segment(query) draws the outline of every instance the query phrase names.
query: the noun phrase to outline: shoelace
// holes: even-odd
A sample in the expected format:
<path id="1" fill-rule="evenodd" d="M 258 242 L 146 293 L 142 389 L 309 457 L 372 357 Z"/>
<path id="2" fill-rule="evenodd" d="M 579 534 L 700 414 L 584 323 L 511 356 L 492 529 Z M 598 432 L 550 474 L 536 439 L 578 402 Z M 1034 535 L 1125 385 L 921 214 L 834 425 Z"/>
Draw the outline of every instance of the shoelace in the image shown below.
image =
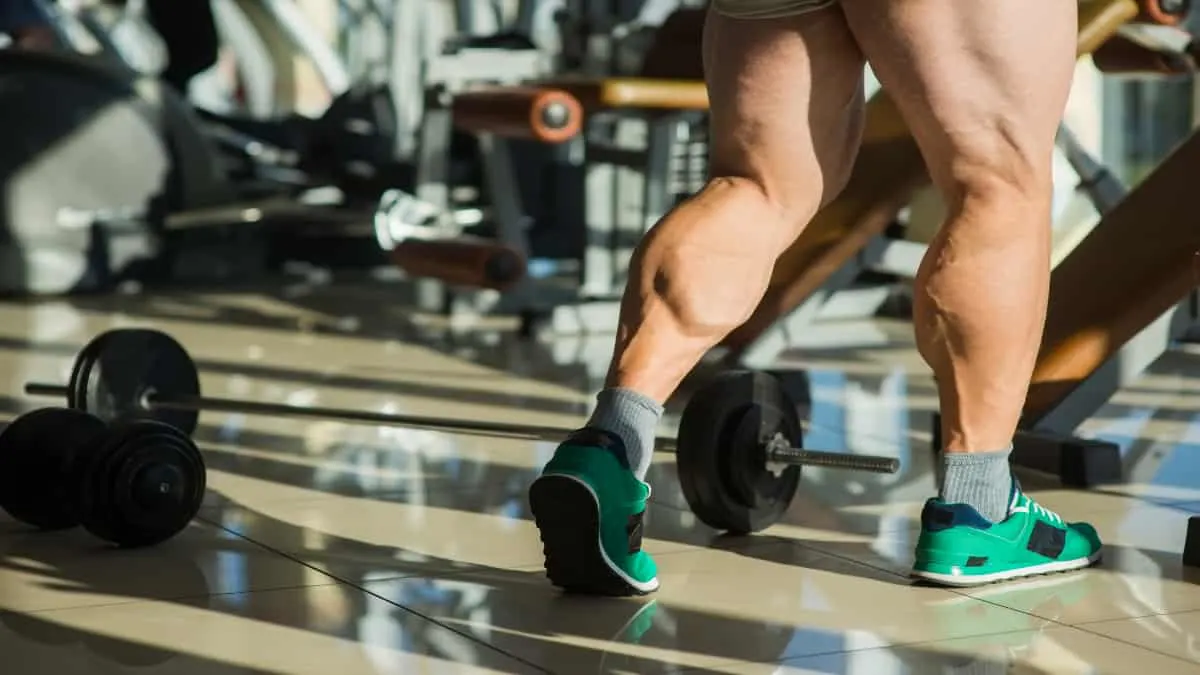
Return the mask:
<path id="1" fill-rule="evenodd" d="M 1057 524 L 1063 524 L 1063 520 L 1061 516 L 1055 512 L 1041 505 L 1032 499 L 1026 498 L 1027 504 L 1035 514 L 1039 515 Z"/>

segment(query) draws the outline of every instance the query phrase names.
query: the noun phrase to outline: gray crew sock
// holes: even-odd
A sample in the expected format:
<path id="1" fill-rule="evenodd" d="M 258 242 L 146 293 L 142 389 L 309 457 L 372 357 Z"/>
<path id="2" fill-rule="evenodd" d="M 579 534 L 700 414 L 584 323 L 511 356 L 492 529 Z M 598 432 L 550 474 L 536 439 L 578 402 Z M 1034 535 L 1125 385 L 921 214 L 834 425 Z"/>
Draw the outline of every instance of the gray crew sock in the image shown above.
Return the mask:
<path id="1" fill-rule="evenodd" d="M 609 432 L 619 437 L 624 445 L 629 466 L 637 478 L 644 481 L 652 460 L 658 424 L 665 410 L 656 401 L 633 390 L 621 388 L 606 388 L 597 395 L 597 406 L 586 426 Z"/>
<path id="2" fill-rule="evenodd" d="M 985 518 L 995 523 L 1007 519 L 1013 481 L 1008 460 L 1013 448 L 1009 447 L 998 451 L 971 453 L 943 453 L 944 475 L 940 498 L 947 503 L 963 503 L 972 506 Z"/>

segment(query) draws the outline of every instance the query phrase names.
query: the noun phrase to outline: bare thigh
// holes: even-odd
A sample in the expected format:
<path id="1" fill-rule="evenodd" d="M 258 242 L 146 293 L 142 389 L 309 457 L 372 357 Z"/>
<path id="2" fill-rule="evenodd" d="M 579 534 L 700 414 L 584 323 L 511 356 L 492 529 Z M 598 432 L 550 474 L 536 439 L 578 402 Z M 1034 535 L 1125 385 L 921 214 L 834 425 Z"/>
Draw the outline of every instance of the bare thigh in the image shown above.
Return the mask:
<path id="1" fill-rule="evenodd" d="M 767 19 L 734 19 L 710 10 L 704 33 L 704 63 L 710 101 L 711 147 L 710 174 L 715 178 L 746 178 L 759 185 L 773 204 L 784 210 L 800 229 L 822 203 L 841 190 L 852 167 L 862 130 L 864 60 L 839 8 L 834 6 L 800 15 Z"/>
<path id="2" fill-rule="evenodd" d="M 934 181 L 951 200 L 963 186 L 996 179 L 1048 191 L 1054 134 L 1063 112 L 1074 72 L 1077 23 L 1077 0 L 842 0 L 849 25 L 881 83 L 897 103 L 921 149 Z"/>

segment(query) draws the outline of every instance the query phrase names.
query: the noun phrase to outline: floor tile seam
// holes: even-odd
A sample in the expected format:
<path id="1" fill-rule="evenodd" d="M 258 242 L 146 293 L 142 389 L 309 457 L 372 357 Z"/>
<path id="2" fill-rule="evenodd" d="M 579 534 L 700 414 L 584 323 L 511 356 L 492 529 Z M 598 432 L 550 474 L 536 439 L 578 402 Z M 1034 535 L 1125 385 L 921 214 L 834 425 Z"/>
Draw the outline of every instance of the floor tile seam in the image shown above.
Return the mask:
<path id="1" fill-rule="evenodd" d="M 1085 626 L 1108 622 L 1115 622 L 1125 620 L 1134 620 L 1151 616 L 1161 616 L 1169 613 L 1151 613 L 1136 617 L 1128 617 L 1113 619 L 1106 619 L 1087 622 L 1080 622 L 1068 623 L 1009 606 L 1003 605 L 991 600 L 971 596 L 963 590 L 954 590 L 955 592 L 978 601 L 1000 608 L 1020 613 L 1042 621 L 1046 621 L 1060 628 L 1076 629 L 1094 636 L 1173 658 L 1188 663 L 1194 662 L 1160 650 L 1120 638 L 1090 630 Z"/>
<path id="2" fill-rule="evenodd" d="M 1170 658 L 1174 660 L 1194 666 L 1196 666 L 1196 662 L 1192 660 L 1142 644 L 1141 644 L 1122 638 L 1104 634 L 1087 628 L 1088 623 L 1065 626 L 1080 631 L 1090 635 L 1138 649 L 1139 650 L 1149 652 Z"/>
<path id="3" fill-rule="evenodd" d="M 1142 614 L 1132 614 L 1114 618 L 1095 619 L 1077 622 L 1069 625 L 1076 627 L 1088 625 L 1092 626 L 1105 623 L 1114 623 L 1126 621 L 1134 621 L 1142 619 L 1165 616 L 1171 616 L 1185 614 L 1196 614 L 1200 615 L 1200 607 L 1192 609 L 1188 609 L 1173 611 L 1153 611 Z"/>
<path id="4" fill-rule="evenodd" d="M 23 610 L 0 610 L 0 613 L 26 615 L 108 608 L 147 603 L 174 603 L 205 598 L 233 597 L 261 593 L 319 588 L 346 584 L 332 577 L 328 583 L 304 584 L 290 584 L 233 591 L 225 591 L 212 593 L 134 597 L 118 601 Z"/>
<path id="5" fill-rule="evenodd" d="M 411 491 L 396 490 L 366 495 L 350 495 L 333 492 L 326 492 L 322 491 L 317 495 L 303 497 L 268 499 L 258 503 L 264 505 L 303 505 L 321 501 L 332 498 L 353 499 L 361 499 L 388 502 L 400 504 L 411 504 L 411 502 L 395 501 L 395 497 L 411 494 Z M 232 506 L 252 510 L 241 502 L 231 499 L 225 504 L 214 504 L 201 506 L 200 513 L 217 511 Z M 425 491 L 424 495 L 444 495 L 451 491 L 460 491 L 464 493 L 472 492 L 479 486 L 471 487 L 448 486 Z M 263 479 L 267 482 L 274 482 L 267 479 Z"/>

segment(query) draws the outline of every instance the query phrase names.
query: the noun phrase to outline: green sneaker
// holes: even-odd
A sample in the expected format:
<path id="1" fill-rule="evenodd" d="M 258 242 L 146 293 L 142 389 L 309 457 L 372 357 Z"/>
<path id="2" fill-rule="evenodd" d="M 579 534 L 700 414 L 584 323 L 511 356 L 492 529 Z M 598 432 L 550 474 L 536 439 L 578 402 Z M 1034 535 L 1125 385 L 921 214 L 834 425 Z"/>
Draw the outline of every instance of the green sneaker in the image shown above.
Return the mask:
<path id="1" fill-rule="evenodd" d="M 659 584 L 653 559 L 641 549 L 644 511 L 650 494 L 650 486 L 637 479 L 629 468 L 622 443 L 616 436 L 597 430 L 583 429 L 573 433 L 557 450 L 529 490 L 530 506 L 543 543 L 547 576 L 554 585 L 570 592 L 611 596 L 644 595 L 657 590 Z"/>
<path id="2" fill-rule="evenodd" d="M 978 585 L 1025 577 L 1081 569 L 1097 562 L 1101 559 L 1102 544 L 1094 528 L 1086 523 L 1067 523 L 1058 515 L 1026 496 L 1014 479 L 1008 518 L 998 523 L 987 521 L 970 505 L 945 503 L 939 499 L 931 499 L 926 503 L 921 516 L 921 531 L 916 548 L 912 576 L 943 585 L 961 587 Z"/>

